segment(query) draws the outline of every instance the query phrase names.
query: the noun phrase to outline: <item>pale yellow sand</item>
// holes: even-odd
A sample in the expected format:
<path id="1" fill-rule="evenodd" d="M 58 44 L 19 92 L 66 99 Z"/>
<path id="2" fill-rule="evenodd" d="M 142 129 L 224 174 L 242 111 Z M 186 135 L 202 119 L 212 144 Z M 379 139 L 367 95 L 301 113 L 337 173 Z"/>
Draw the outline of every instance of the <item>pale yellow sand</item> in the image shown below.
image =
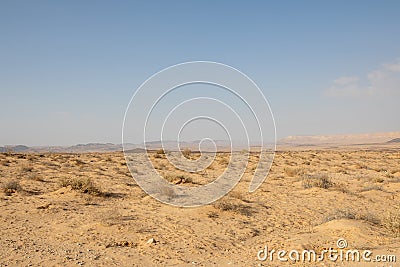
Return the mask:
<path id="1" fill-rule="evenodd" d="M 260 262 L 256 253 L 267 245 L 271 249 L 313 249 L 318 252 L 329 246 L 336 248 L 336 241 L 343 237 L 348 243 L 348 249 L 371 250 L 376 254 L 396 255 L 400 263 L 400 235 L 399 231 L 400 209 L 400 150 L 395 147 L 385 151 L 360 151 L 349 149 L 345 151 L 292 151 L 278 152 L 269 176 L 262 186 L 254 193 L 246 192 L 257 160 L 253 155 L 243 179 L 232 192 L 214 204 L 198 208 L 176 208 L 161 203 L 146 195 L 136 184 L 128 170 L 122 153 L 60 154 L 0 154 L 0 181 L 2 189 L 0 196 L 0 266 L 204 266 L 281 266 L 286 264 L 277 260 Z M 223 171 L 227 161 L 225 154 L 218 156 L 217 161 L 206 171 L 191 176 L 175 169 L 167 163 L 162 154 L 153 159 L 157 167 L 171 182 L 191 186 L 210 182 Z M 86 193 L 73 189 L 69 184 L 79 181 L 85 182 L 88 177 L 94 185 L 86 187 Z M 295 263 L 296 266 L 321 266 L 321 263 Z M 325 266 L 343 265 L 337 262 L 323 261 Z M 396 263 L 380 263 L 379 266 L 397 266 Z M 378 266 L 374 262 L 368 265 L 362 263 L 358 266 Z M 9 183 L 16 180 L 21 187 Z"/>

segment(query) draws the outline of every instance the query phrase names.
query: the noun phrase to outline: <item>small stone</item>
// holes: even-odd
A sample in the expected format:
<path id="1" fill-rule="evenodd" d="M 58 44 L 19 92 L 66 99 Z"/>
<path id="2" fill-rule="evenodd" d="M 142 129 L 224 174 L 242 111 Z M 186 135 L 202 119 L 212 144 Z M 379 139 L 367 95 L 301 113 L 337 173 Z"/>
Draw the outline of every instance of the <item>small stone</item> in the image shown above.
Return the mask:
<path id="1" fill-rule="evenodd" d="M 152 244 L 156 243 L 156 240 L 154 238 L 150 238 L 146 243 L 148 244 Z"/>

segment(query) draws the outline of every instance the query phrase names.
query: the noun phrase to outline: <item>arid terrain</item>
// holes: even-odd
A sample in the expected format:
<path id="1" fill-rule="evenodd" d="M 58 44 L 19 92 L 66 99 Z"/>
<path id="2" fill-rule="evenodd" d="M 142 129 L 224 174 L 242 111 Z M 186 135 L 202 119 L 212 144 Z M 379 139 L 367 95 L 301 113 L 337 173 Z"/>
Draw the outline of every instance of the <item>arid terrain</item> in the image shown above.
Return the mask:
<path id="1" fill-rule="evenodd" d="M 262 186 L 252 194 L 247 191 L 257 162 L 257 156 L 252 154 L 244 176 L 234 190 L 213 204 L 197 208 L 177 208 L 159 202 L 146 194 L 135 182 L 127 168 L 123 153 L 84 153 L 80 154 L 64 153 L 0 153 L 0 266 L 254 266 L 280 266 L 284 265 L 307 266 L 355 266 L 354 262 L 324 260 L 318 263 L 279 261 L 275 256 L 272 260 L 260 261 L 256 254 L 267 245 L 269 250 L 314 250 L 318 253 L 329 247 L 337 248 L 336 241 L 341 238 L 347 241 L 347 249 L 372 250 L 372 258 L 377 255 L 397 255 L 397 263 L 382 262 L 366 263 L 361 261 L 357 266 L 400 266 L 400 149 L 398 143 L 383 148 L 349 147 L 345 149 L 328 150 L 302 149 L 277 151 L 271 171 Z M 229 154 L 220 153 L 213 164 L 205 171 L 189 175 L 176 169 L 168 163 L 162 151 L 153 151 L 151 158 L 159 172 L 172 183 L 190 186 L 196 186 L 213 180 L 226 168 Z M 188 157 L 197 157 L 193 152 Z"/>

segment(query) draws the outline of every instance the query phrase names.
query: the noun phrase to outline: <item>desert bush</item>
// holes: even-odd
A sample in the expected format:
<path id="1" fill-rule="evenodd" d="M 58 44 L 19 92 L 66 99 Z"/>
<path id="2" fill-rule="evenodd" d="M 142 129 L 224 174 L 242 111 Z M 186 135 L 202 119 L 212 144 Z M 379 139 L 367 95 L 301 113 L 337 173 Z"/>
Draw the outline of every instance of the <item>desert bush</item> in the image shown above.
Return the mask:
<path id="1" fill-rule="evenodd" d="M 162 162 L 156 165 L 155 166 L 156 169 L 161 170 L 165 169 L 167 166 L 165 163 Z"/>
<path id="2" fill-rule="evenodd" d="M 155 155 L 154 153 L 154 158 L 160 159 L 163 158 L 163 155 L 156 153 Z"/>
<path id="3" fill-rule="evenodd" d="M 356 217 L 356 219 L 362 220 L 373 224 L 377 225 L 381 224 L 381 220 L 374 215 L 375 214 L 369 213 L 365 213 L 367 214 L 358 214 Z"/>
<path id="4" fill-rule="evenodd" d="M 222 155 L 221 156 L 219 160 L 219 164 L 224 165 L 228 165 L 229 163 L 229 158 Z"/>
<path id="5" fill-rule="evenodd" d="M 28 175 L 27 178 L 27 179 L 40 182 L 44 182 L 44 179 L 40 176 L 34 173 L 32 173 Z"/>
<path id="6" fill-rule="evenodd" d="M 193 179 L 191 177 L 187 177 L 183 175 L 167 175 L 164 177 L 169 183 L 176 184 L 193 183 Z"/>
<path id="7" fill-rule="evenodd" d="M 21 168 L 21 172 L 32 172 L 33 171 L 33 167 L 31 166 L 22 166 Z"/>
<path id="8" fill-rule="evenodd" d="M 390 212 L 387 214 L 382 222 L 382 225 L 396 236 L 400 236 L 400 207 L 399 207 L 394 211 Z"/>
<path id="9" fill-rule="evenodd" d="M 382 188 L 382 186 L 378 185 L 370 185 L 368 186 L 367 186 L 360 190 L 362 192 L 370 191 L 373 190 L 380 191 L 384 190 Z"/>
<path id="10" fill-rule="evenodd" d="M 192 152 L 189 148 L 185 148 L 182 152 L 182 154 L 185 158 L 190 159 Z"/>
<path id="11" fill-rule="evenodd" d="M 253 215 L 253 210 L 250 206 L 243 204 L 237 204 L 230 200 L 223 200 L 216 202 L 214 205 L 215 208 L 224 211 L 229 211 L 240 214 L 246 216 L 251 217 L 249 216 Z"/>
<path id="12" fill-rule="evenodd" d="M 156 152 L 157 155 L 164 155 L 165 153 L 164 149 L 158 149 Z"/>
<path id="13" fill-rule="evenodd" d="M 323 219 L 323 223 L 328 222 L 334 220 L 346 219 L 353 220 L 362 220 L 368 222 L 372 224 L 379 225 L 381 222 L 374 214 L 370 213 L 358 213 L 353 210 L 354 209 L 347 208 L 345 209 L 339 209 L 330 214 Z"/>
<path id="14" fill-rule="evenodd" d="M 375 177 L 373 181 L 377 183 L 383 183 L 384 181 L 385 180 L 381 177 L 376 177 L 376 179 Z"/>
<path id="15" fill-rule="evenodd" d="M 6 183 L 2 186 L 2 188 L 3 192 L 8 196 L 16 192 L 21 190 L 22 189 L 18 181 L 10 181 Z"/>
<path id="16" fill-rule="evenodd" d="M 73 190 L 81 191 L 80 192 L 89 194 L 94 195 L 102 195 L 102 193 L 100 189 L 94 185 L 90 178 L 65 178 L 60 180 L 60 186 L 62 187 L 66 187 L 70 186 Z"/>
<path id="17" fill-rule="evenodd" d="M 312 175 L 307 175 L 303 176 L 302 183 L 304 188 L 308 188 L 317 187 L 325 189 L 327 189 L 334 185 L 333 184 L 328 174 L 316 174 Z"/>
<path id="18" fill-rule="evenodd" d="M 3 160 L 1 163 L 1 165 L 6 166 L 6 167 L 10 166 L 11 161 L 6 159 L 7 160 Z"/>
<path id="19" fill-rule="evenodd" d="M 218 212 L 212 211 L 207 214 L 208 218 L 219 218 L 219 216 Z"/>
<path id="20" fill-rule="evenodd" d="M 328 222 L 333 220 L 348 219 L 352 219 L 352 220 L 356 219 L 356 213 L 351 209 L 339 209 L 335 211 L 327 216 L 323 219 L 323 223 Z"/>
<path id="21" fill-rule="evenodd" d="M 83 160 L 79 159 L 74 159 L 74 160 L 76 164 L 76 165 L 81 166 L 86 164 Z"/>
<path id="22" fill-rule="evenodd" d="M 343 193 L 351 193 L 348 188 L 348 186 L 342 183 L 336 183 L 334 184 L 335 190 L 339 191 Z"/>

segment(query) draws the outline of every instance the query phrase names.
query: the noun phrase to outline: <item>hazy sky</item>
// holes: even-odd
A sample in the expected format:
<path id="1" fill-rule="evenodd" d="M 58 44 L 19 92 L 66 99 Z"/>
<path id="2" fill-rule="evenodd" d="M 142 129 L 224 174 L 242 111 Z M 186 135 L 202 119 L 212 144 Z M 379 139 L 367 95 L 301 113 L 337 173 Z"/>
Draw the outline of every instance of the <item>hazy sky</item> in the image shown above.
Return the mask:
<path id="1" fill-rule="evenodd" d="M 0 5 L 0 146 L 10 144 L 43 145 L 67 145 L 92 142 L 121 142 L 121 126 L 126 107 L 135 90 L 151 75 L 169 66 L 186 61 L 200 60 L 215 61 L 230 65 L 244 72 L 258 84 L 267 98 L 274 113 L 279 139 L 288 135 L 298 135 L 400 131 L 400 1 L 243 1 L 239 3 L 232 1 L 10 1 L 1 0 Z"/>

